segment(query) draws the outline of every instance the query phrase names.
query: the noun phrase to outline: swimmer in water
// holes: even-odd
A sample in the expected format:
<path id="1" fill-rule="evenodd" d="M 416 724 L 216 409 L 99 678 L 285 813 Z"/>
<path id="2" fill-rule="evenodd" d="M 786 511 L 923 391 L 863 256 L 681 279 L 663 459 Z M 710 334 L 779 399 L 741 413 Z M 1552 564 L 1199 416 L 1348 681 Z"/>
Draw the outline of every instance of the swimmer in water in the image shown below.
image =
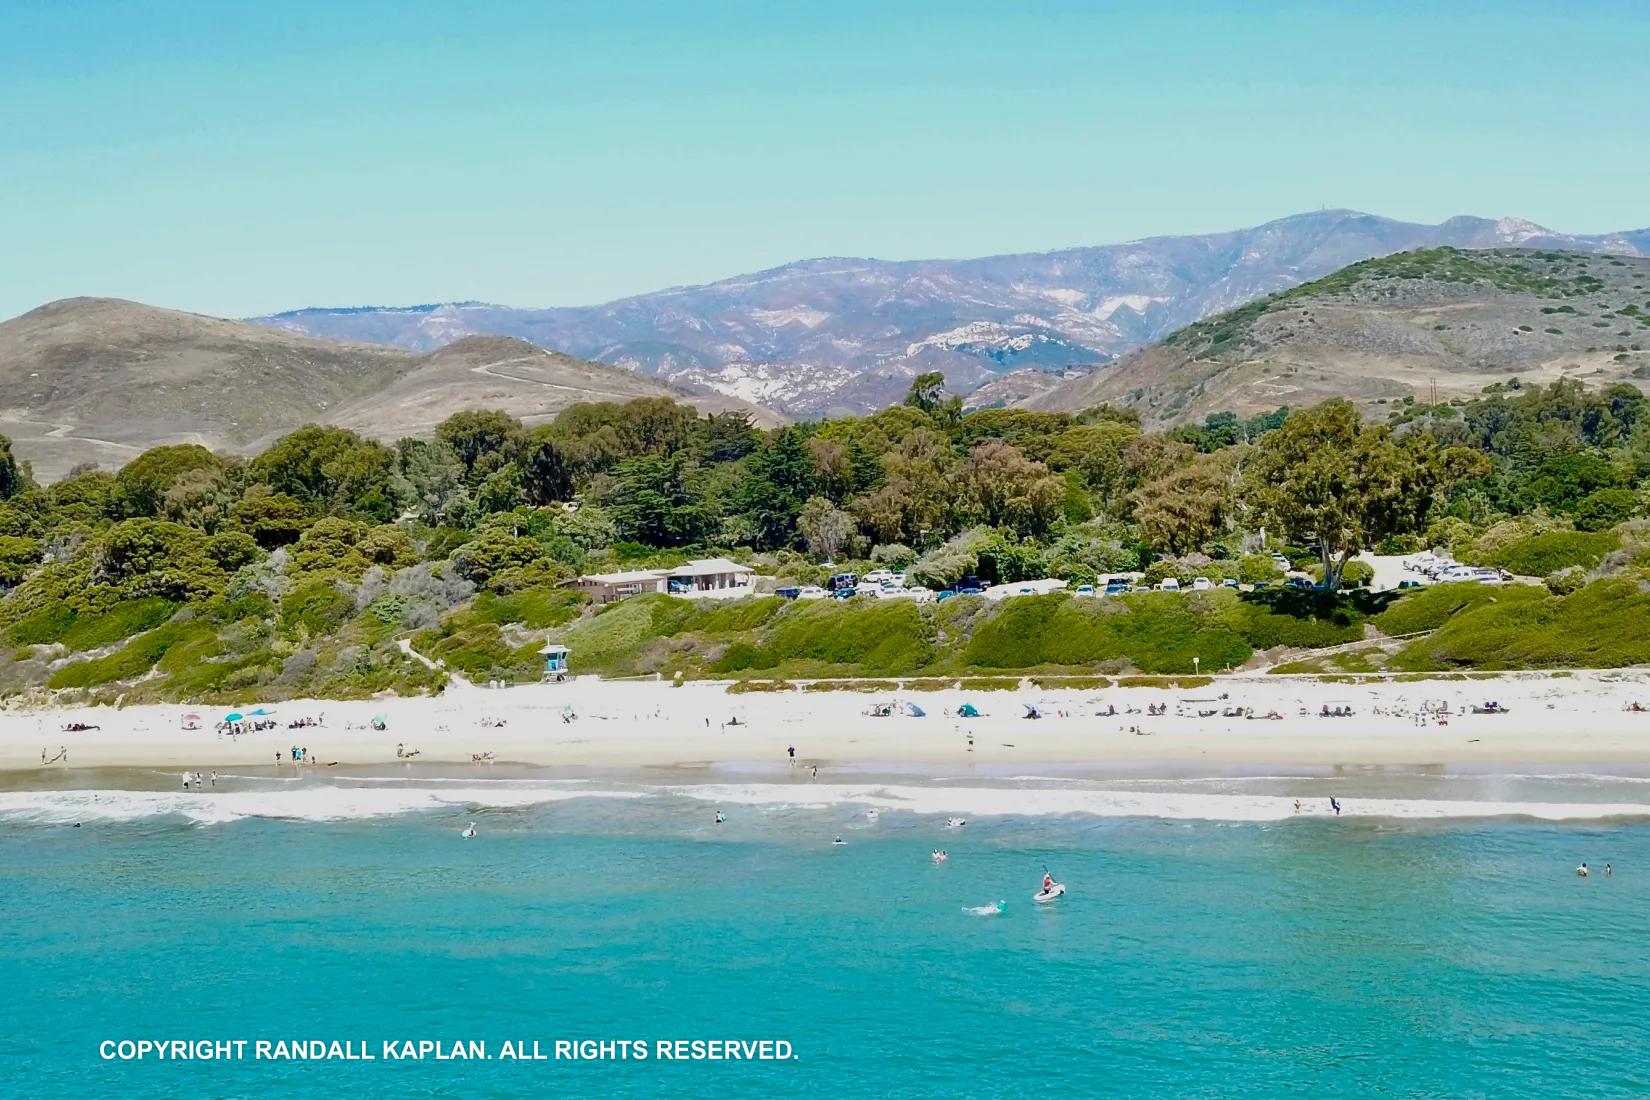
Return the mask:
<path id="1" fill-rule="evenodd" d="M 1590 873 L 1587 865 L 1584 861 L 1576 870 L 1576 874 L 1580 877 L 1588 877 Z"/>
<path id="2" fill-rule="evenodd" d="M 1607 862 L 1604 867 L 1603 873 L 1607 877 L 1613 876 L 1613 868 L 1611 864 Z"/>
<path id="3" fill-rule="evenodd" d="M 475 824 L 472 820 L 465 831 L 461 834 L 464 838 L 469 839 L 474 838 L 477 834 Z"/>
<path id="4" fill-rule="evenodd" d="M 719 825 L 724 823 L 725 818 L 721 811 L 717 811 L 715 814 L 715 823 Z"/>
<path id="5" fill-rule="evenodd" d="M 845 845 L 847 843 L 838 835 L 833 838 L 832 845 L 837 846 Z"/>
<path id="6" fill-rule="evenodd" d="M 936 863 L 945 863 L 948 859 L 948 853 L 944 850 L 933 850 L 931 857 L 932 861 Z"/>

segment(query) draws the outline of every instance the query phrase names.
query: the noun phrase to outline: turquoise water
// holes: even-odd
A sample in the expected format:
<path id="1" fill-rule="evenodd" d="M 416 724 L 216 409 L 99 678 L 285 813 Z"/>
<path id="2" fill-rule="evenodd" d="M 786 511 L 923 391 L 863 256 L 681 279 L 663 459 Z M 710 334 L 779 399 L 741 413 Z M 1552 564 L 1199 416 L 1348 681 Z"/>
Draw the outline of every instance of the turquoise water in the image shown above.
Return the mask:
<path id="1" fill-rule="evenodd" d="M 642 784 L 606 784 L 600 797 L 477 796 L 406 812 L 406 795 L 442 786 L 330 783 L 301 791 L 250 778 L 210 797 L 262 808 L 245 816 L 192 806 L 168 791 L 137 811 L 111 791 L 61 793 L 55 811 L 0 801 L 0 977 L 10 1019 L 0 1094 L 27 1097 L 509 1097 L 590 1089 L 623 1096 L 684 1092 L 719 1097 L 898 1095 L 1357 1096 L 1643 1096 L 1650 1092 L 1650 825 L 1615 815 L 1557 823 L 1498 817 L 1327 816 L 1314 803 L 1329 788 L 1353 811 L 1363 798 L 1483 798 L 1487 781 L 1379 780 L 1329 787 L 1327 779 L 1135 783 L 1170 806 L 1186 790 L 1230 796 L 1237 818 L 1261 796 L 1305 791 L 1311 816 L 1239 820 L 1036 812 L 1074 784 L 1007 785 L 1025 809 L 947 829 L 944 816 L 886 805 L 873 823 L 856 797 L 752 783 L 715 792 L 728 824 L 711 824 L 711 801 Z M 534 1042 L 549 1054 L 556 1039 L 781 1039 L 794 1045 L 795 1060 L 763 1063 L 431 1061 L 102 1061 L 102 1039 L 355 1039 L 376 1053 L 387 1038 Z M 1645 787 L 1540 778 L 1512 781 L 1517 798 L 1642 803 Z M 1029 901 L 1046 863 L 1072 892 L 1050 908 Z M 1001 898 L 1007 912 L 989 919 L 963 911 Z M 1617 872 L 1577 879 L 1579 859 Z M 309 820 L 330 799 L 333 820 Z"/>

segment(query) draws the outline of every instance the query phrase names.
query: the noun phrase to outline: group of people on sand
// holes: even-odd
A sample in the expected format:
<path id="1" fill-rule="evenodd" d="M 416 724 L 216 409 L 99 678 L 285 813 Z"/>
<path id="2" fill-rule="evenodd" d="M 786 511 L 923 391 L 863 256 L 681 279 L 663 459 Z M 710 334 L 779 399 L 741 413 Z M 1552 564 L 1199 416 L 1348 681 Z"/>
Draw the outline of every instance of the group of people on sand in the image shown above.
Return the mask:
<path id="1" fill-rule="evenodd" d="M 273 718 L 255 719 L 245 719 L 234 721 L 220 721 L 215 728 L 220 737 L 226 734 L 232 737 L 236 737 L 250 733 L 263 731 L 277 728 L 278 722 Z"/>
<path id="2" fill-rule="evenodd" d="M 60 746 L 55 755 L 48 756 L 49 750 L 44 746 L 41 751 L 41 762 L 42 766 L 58 763 L 68 764 L 68 751 L 66 746 Z"/>
<path id="3" fill-rule="evenodd" d="M 1329 808 L 1337 817 L 1342 813 L 1342 807 L 1337 798 L 1332 795 L 1329 799 Z M 1294 813 L 1299 814 L 1305 811 L 1302 799 L 1296 798 L 1293 804 Z"/>
<path id="4" fill-rule="evenodd" d="M 308 748 L 294 745 L 289 748 L 291 762 L 296 765 L 303 765 L 310 762 L 309 752 Z M 276 750 L 275 757 L 277 765 L 281 764 L 283 757 L 282 751 Z"/>
<path id="5" fill-rule="evenodd" d="M 194 789 L 199 790 L 204 788 L 208 782 L 215 788 L 218 777 L 214 770 L 208 774 L 194 771 L 187 771 L 182 774 L 182 786 L 184 790 Z"/>

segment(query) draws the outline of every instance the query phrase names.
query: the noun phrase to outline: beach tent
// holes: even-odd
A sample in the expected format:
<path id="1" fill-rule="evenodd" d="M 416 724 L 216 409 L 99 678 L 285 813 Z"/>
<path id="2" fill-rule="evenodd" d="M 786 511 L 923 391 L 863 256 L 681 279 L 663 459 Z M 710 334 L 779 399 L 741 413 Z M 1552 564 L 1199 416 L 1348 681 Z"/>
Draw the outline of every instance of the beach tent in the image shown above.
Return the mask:
<path id="1" fill-rule="evenodd" d="M 957 713 L 959 717 L 971 718 L 981 716 L 979 711 L 972 703 L 964 703 L 958 709 Z"/>
<path id="2" fill-rule="evenodd" d="M 242 721 L 245 717 L 242 713 L 237 711 L 238 712 L 231 712 L 225 715 L 223 720 L 227 722 L 233 722 Z"/>
<path id="3" fill-rule="evenodd" d="M 1023 704 L 1026 712 L 1023 717 L 1027 719 L 1040 719 L 1042 715 L 1039 709 L 1036 705 L 1029 703 Z"/>
<path id="4" fill-rule="evenodd" d="M 904 711 L 908 716 L 917 717 L 925 717 L 925 711 L 919 706 L 914 703 L 908 702 L 904 704 Z"/>
<path id="5" fill-rule="evenodd" d="M 262 707 L 261 707 L 249 712 L 254 716 L 268 716 L 274 713 Z"/>

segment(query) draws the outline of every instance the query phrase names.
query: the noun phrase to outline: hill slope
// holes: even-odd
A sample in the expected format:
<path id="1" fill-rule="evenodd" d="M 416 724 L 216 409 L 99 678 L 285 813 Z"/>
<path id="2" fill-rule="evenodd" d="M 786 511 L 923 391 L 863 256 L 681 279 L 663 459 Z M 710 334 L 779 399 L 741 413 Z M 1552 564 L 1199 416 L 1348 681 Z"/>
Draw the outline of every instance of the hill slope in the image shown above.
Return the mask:
<path id="1" fill-rule="evenodd" d="M 82 461 L 118 466 L 148 447 L 163 443 L 195 442 L 217 449 L 241 451 L 306 422 L 341 423 L 381 436 L 421 434 L 458 408 L 502 406 L 527 420 L 543 420 L 574 401 L 667 396 L 713 410 L 741 408 L 771 423 L 773 415 L 720 395 L 696 395 L 609 365 L 590 363 L 514 341 L 477 338 L 426 356 L 398 348 L 314 338 L 286 331 L 111 299 L 80 298 L 53 302 L 0 325 L 0 431 L 12 439 L 17 455 L 33 462 L 38 477 L 51 481 Z"/>
<path id="2" fill-rule="evenodd" d="M 1138 408 L 1148 422 L 1163 423 L 1221 410 L 1251 413 L 1343 395 L 1366 405 L 1412 397 L 1424 401 L 1479 393 L 1486 384 L 1514 376 L 1530 382 L 1577 376 L 1591 383 L 1650 379 L 1650 266 L 1650 259 L 1546 250 L 1465 251 L 1443 247 L 1354 264 L 1339 273 L 1193 324 L 1096 372 L 1024 401 L 1026 408 L 1070 411 L 1106 402 Z"/>
<path id="3" fill-rule="evenodd" d="M 1349 211 L 1322 211 L 1224 233 L 1144 239 L 1121 244 L 973 259 L 891 262 L 868 259 L 815 259 L 701 286 L 668 289 L 589 308 L 521 309 L 472 302 L 399 308 L 307 309 L 255 319 L 260 323 L 318 336 L 372 340 L 426 351 L 473 332 L 509 335 L 666 379 L 697 384 L 801 416 L 871 411 L 901 397 L 916 373 L 940 369 L 954 392 L 966 394 L 1017 368 L 1052 370 L 1102 363 L 1204 317 L 1336 271 L 1358 260 L 1442 244 L 1473 248 L 1525 245 L 1632 255 L 1650 253 L 1650 230 L 1576 238 L 1513 219 L 1454 218 L 1437 225 L 1412 224 Z"/>
<path id="4" fill-rule="evenodd" d="M 324 421 L 353 429 L 364 435 L 388 439 L 424 433 L 458 408 L 503 408 L 528 424 L 543 422 L 571 404 L 586 401 L 622 402 L 642 397 L 670 397 L 708 412 L 744 411 L 765 428 L 783 420 L 769 411 L 720 394 L 690 393 L 624 369 L 582 360 L 509 337 L 467 336 L 423 357 L 388 385 L 327 413 Z"/>

